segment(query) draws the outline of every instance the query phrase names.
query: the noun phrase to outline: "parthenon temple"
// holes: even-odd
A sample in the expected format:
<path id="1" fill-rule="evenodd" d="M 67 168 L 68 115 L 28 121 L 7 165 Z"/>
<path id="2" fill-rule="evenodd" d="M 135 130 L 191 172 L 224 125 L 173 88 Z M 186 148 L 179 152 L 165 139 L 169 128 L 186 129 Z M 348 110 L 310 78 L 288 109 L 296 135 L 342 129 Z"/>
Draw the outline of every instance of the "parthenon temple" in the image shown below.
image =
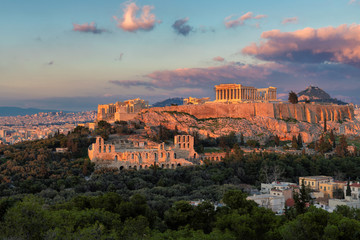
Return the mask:
<path id="1" fill-rule="evenodd" d="M 277 88 L 273 87 L 265 88 L 258 88 L 246 86 L 239 84 L 221 84 L 215 86 L 216 96 L 216 102 L 228 102 L 226 101 L 234 102 L 263 101 L 276 101 L 277 99 L 276 92 Z"/>

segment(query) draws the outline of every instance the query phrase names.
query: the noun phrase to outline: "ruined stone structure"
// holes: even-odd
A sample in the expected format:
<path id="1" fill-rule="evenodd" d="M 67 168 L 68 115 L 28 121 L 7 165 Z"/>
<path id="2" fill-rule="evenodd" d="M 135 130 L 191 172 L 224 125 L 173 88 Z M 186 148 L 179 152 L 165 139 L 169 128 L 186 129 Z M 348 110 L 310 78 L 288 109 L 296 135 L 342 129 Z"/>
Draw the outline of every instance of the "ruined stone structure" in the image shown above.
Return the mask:
<path id="1" fill-rule="evenodd" d="M 151 111 L 160 112 L 164 111 L 175 112 L 173 111 L 186 113 L 194 116 L 199 119 L 216 118 L 242 118 L 249 119 L 258 116 L 284 120 L 293 119 L 300 121 L 312 123 L 319 123 L 325 120 L 338 122 L 336 121 L 354 120 L 354 107 L 351 105 L 336 105 L 328 104 L 330 105 L 311 104 L 269 103 L 259 103 L 241 103 L 237 104 L 217 103 L 212 103 L 196 105 L 188 105 L 164 107 L 158 107 L 149 109 L 146 111 Z"/>
<path id="2" fill-rule="evenodd" d="M 139 98 L 135 99 L 127 100 L 123 102 L 119 102 L 101 105 L 98 105 L 98 109 L 97 120 L 98 121 L 104 120 L 109 122 L 122 121 L 126 121 L 134 119 L 141 110 L 145 109 L 149 107 L 148 101 L 145 101 Z"/>
<path id="3" fill-rule="evenodd" d="M 207 102 L 208 101 L 210 101 L 210 98 L 209 97 L 203 98 L 198 98 L 188 97 L 190 98 L 186 98 L 183 100 L 183 104 L 185 105 L 198 104 L 203 104 Z"/>
<path id="4" fill-rule="evenodd" d="M 96 142 L 91 145 L 88 150 L 88 154 L 91 161 L 95 161 L 99 164 L 103 164 L 109 167 L 114 167 L 120 170 L 125 169 L 147 169 L 156 163 L 156 165 L 162 168 L 175 168 L 179 166 L 185 166 L 194 165 L 191 161 L 199 158 L 199 156 L 194 149 L 194 138 L 190 135 L 176 135 L 174 138 L 174 146 L 166 146 L 165 143 L 157 144 L 151 141 L 134 139 L 122 139 L 118 137 L 106 143 L 103 138 L 99 137 L 96 138 Z"/>
<path id="5" fill-rule="evenodd" d="M 273 87 L 265 88 L 260 88 L 260 89 L 253 87 L 246 86 L 239 84 L 221 84 L 215 86 L 216 98 L 215 102 L 234 102 L 269 101 L 276 101 L 277 99 L 276 94 L 277 88 Z"/>

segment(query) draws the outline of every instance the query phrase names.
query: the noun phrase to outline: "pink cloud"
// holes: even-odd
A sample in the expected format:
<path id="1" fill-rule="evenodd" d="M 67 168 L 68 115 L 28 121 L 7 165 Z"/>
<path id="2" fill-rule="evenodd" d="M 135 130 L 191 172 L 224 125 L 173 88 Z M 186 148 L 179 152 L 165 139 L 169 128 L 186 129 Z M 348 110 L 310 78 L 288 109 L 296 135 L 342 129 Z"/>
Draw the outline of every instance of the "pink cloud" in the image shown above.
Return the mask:
<path id="1" fill-rule="evenodd" d="M 345 24 L 337 27 L 326 27 L 317 29 L 307 28 L 291 32 L 282 32 L 279 30 L 273 30 L 262 33 L 261 38 L 264 40 L 258 44 L 254 43 L 242 49 L 242 53 L 255 56 L 256 57 L 263 60 L 268 60 L 296 62 L 310 62 L 314 63 L 331 62 L 335 62 L 349 64 L 360 67 L 360 25 L 356 24 L 347 25 Z"/>
<path id="2" fill-rule="evenodd" d="M 235 19 L 231 19 L 235 16 L 231 15 L 227 17 L 226 16 L 224 23 L 227 28 L 234 28 L 241 25 L 244 25 L 245 21 L 251 19 L 260 19 L 268 17 L 265 15 L 259 15 L 253 16 L 253 14 L 252 12 L 248 12 L 243 15 Z"/>
<path id="3" fill-rule="evenodd" d="M 261 87 L 274 86 L 278 88 L 278 94 L 287 93 L 291 90 L 298 92 L 304 89 L 311 84 L 317 85 L 330 93 L 330 95 L 347 95 L 353 98 L 353 101 L 360 103 L 360 98 L 357 96 L 360 89 L 359 75 L 360 77 L 360 68 L 340 63 L 320 63 L 316 64 L 310 63 L 286 62 L 278 63 L 270 62 L 254 65 L 229 62 L 223 65 L 199 68 L 184 68 L 172 70 L 155 71 L 144 76 L 144 80 L 113 80 L 108 82 L 123 88 L 129 88 L 128 92 L 136 92 L 140 89 L 145 88 L 151 90 L 149 93 L 165 93 L 171 96 L 193 96 L 214 97 L 213 86 L 222 83 L 238 83 L 250 86 Z"/>
<path id="4" fill-rule="evenodd" d="M 145 76 L 152 79 L 152 84 L 157 87 L 162 88 L 187 87 L 201 87 L 216 84 L 220 82 L 232 82 L 240 80 L 238 79 L 249 80 L 260 80 L 264 78 L 272 72 L 268 68 L 269 64 L 260 66 L 241 64 L 232 62 L 222 66 L 211 67 L 201 68 L 183 68 L 174 70 L 156 71 Z"/>
<path id="5" fill-rule="evenodd" d="M 155 8 L 152 6 L 146 5 L 141 8 L 143 9 L 141 9 L 133 2 L 131 2 L 127 4 L 123 10 L 124 13 L 122 18 L 118 18 L 117 16 L 113 16 L 113 17 L 117 23 L 117 27 L 129 32 L 135 32 L 139 30 L 149 31 L 153 29 L 155 26 L 155 24 L 160 22 L 161 21 L 156 20 L 156 16 L 150 11 Z M 141 14 L 138 18 L 137 16 L 137 12 L 140 10 Z"/>
<path id="6" fill-rule="evenodd" d="M 285 18 L 282 22 L 283 25 L 290 23 L 294 23 L 294 24 L 298 23 L 298 18 L 296 17 L 293 17 L 289 18 Z"/>
<path id="7" fill-rule="evenodd" d="M 96 34 L 100 34 L 104 32 L 107 32 L 107 30 L 103 29 L 98 29 L 93 21 L 89 24 L 90 23 L 78 24 L 73 23 L 73 31 L 83 32 Z"/>
<path id="8" fill-rule="evenodd" d="M 222 62 L 225 60 L 224 58 L 220 56 L 217 56 L 213 58 L 213 61 Z"/>

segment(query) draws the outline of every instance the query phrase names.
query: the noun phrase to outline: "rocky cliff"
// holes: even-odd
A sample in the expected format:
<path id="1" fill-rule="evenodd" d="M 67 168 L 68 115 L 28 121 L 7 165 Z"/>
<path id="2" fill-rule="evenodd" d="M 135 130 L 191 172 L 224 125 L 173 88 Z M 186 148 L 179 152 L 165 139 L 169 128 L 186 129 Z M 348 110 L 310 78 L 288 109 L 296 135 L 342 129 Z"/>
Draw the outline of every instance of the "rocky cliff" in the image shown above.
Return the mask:
<path id="1" fill-rule="evenodd" d="M 290 119 L 294 119 L 298 121 L 312 123 L 318 123 L 325 120 L 337 122 L 339 121 L 354 120 L 354 110 L 353 106 L 347 105 L 344 106 L 340 105 L 302 104 L 274 103 L 240 103 L 236 104 L 218 103 L 208 103 L 210 104 L 189 105 L 175 106 L 156 108 L 151 108 L 144 111 L 145 112 L 161 112 L 165 111 L 172 112 L 180 112 L 187 113 L 194 116 L 199 119 L 216 118 L 243 118 L 248 119 L 256 117 L 263 117 L 286 120 Z"/>
<path id="2" fill-rule="evenodd" d="M 148 109 L 141 112 L 137 118 L 142 121 L 148 126 L 157 126 L 161 124 L 170 129 L 177 127 L 180 131 L 191 133 L 195 131 L 199 133 L 203 136 L 217 137 L 228 134 L 233 131 L 237 134 L 243 133 L 245 139 L 255 139 L 261 141 L 266 141 L 270 136 L 278 135 L 281 140 L 291 140 L 294 135 L 301 134 L 304 142 L 309 143 L 319 138 L 323 131 L 323 122 L 326 118 L 328 129 L 333 129 L 336 133 L 343 134 L 360 134 L 360 126 L 358 121 L 354 117 L 354 108 L 349 105 L 344 106 L 334 105 L 306 104 L 266 103 L 243 103 L 239 104 L 209 103 L 211 104 L 174 106 Z"/>
<path id="3" fill-rule="evenodd" d="M 142 112 L 138 117 L 138 119 L 144 122 L 149 127 L 162 125 L 170 129 L 175 129 L 175 125 L 180 130 L 188 133 L 197 132 L 203 136 L 217 137 L 228 134 L 233 131 L 238 135 L 243 134 L 246 140 L 249 139 L 254 139 L 263 142 L 275 135 L 279 136 L 281 140 L 291 140 L 293 135 L 297 136 L 300 132 L 305 143 L 308 143 L 319 138 L 319 137 L 323 131 L 323 124 L 318 124 L 306 122 L 299 122 L 293 119 L 291 120 L 283 120 L 261 116 L 253 116 L 246 118 L 217 118 L 199 119 L 196 117 L 187 113 L 171 111 L 153 111 Z M 340 123 L 331 121 L 327 123 L 328 129 L 333 129 L 338 133 L 340 132 L 344 134 L 360 134 L 360 127 L 357 121 L 356 122 L 352 121 Z"/>

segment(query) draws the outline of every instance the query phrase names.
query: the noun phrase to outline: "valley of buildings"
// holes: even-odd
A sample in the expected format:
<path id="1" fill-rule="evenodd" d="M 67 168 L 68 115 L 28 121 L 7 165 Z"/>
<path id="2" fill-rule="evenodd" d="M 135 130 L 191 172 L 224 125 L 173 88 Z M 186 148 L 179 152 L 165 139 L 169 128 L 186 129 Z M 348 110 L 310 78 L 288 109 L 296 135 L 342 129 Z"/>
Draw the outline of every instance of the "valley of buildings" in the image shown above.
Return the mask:
<path id="1" fill-rule="evenodd" d="M 0 143 L 7 144 L 12 144 L 24 141 L 42 139 L 46 138 L 53 135 L 58 132 L 61 133 L 66 134 L 80 124 L 91 123 L 95 121 L 96 117 L 96 111 L 87 111 L 89 112 L 68 113 L 58 112 L 40 113 L 32 115 L 19 116 L 7 117 L 0 117 Z"/>
<path id="2" fill-rule="evenodd" d="M 348 197 L 346 194 L 348 186 L 346 181 L 337 181 L 329 176 L 305 176 L 299 178 L 299 185 L 295 183 L 282 182 L 262 183 L 260 192 L 256 192 L 255 194 L 250 194 L 246 199 L 255 201 L 260 207 L 264 207 L 270 209 L 274 212 L 281 214 L 283 214 L 286 206 L 289 207 L 294 206 L 294 193 L 299 193 L 299 189 L 302 182 L 310 191 L 310 195 L 311 199 L 310 203 L 319 208 L 332 212 L 338 206 L 346 206 L 356 208 L 360 208 L 360 184 L 357 182 L 350 182 L 349 185 L 350 193 Z"/>

